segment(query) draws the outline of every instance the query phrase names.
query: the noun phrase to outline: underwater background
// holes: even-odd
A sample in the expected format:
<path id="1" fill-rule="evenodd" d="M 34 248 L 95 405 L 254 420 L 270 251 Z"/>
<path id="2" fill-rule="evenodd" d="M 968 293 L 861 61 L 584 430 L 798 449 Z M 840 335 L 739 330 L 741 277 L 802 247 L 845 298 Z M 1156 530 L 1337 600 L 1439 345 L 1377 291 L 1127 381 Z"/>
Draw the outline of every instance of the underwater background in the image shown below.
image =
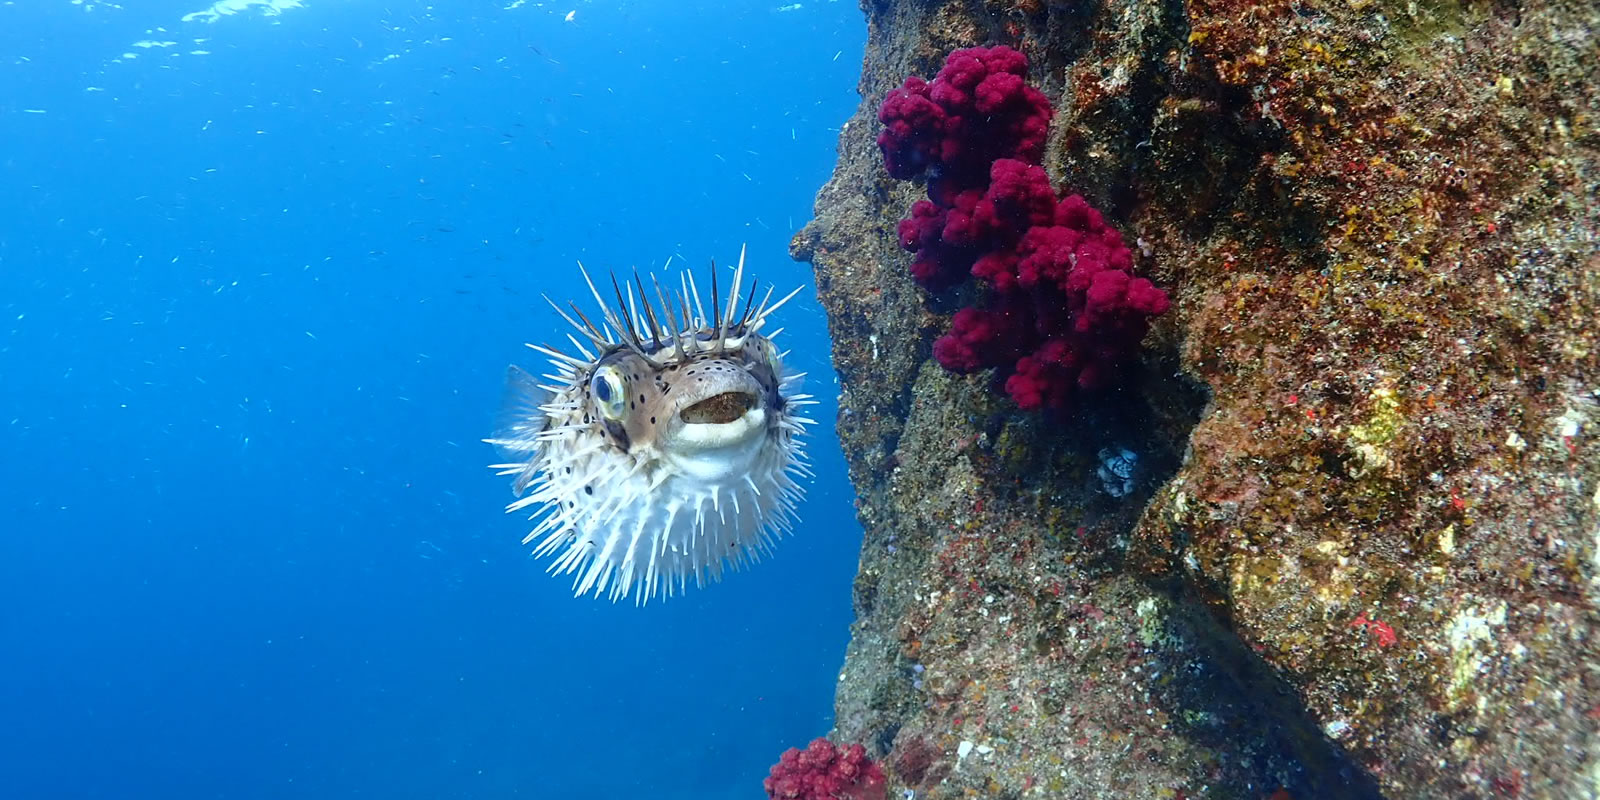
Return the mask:
<path id="1" fill-rule="evenodd" d="M 501 513 L 509 487 L 484 466 L 506 363 L 542 366 L 521 343 L 557 341 L 564 326 L 539 296 L 584 301 L 575 261 L 601 271 L 731 262 L 747 243 L 751 270 L 781 287 L 810 283 L 809 269 L 788 259 L 788 242 L 833 166 L 839 126 L 853 111 L 864 31 L 855 3 L 375 3 L 259 2 L 119 4 L 67 1 L 0 5 L 0 642 L 0 793 L 7 797 L 378 797 L 751 798 L 779 752 L 829 730 L 861 534 L 832 426 L 835 397 L 824 319 L 809 288 L 776 321 L 819 406 L 810 449 L 819 474 L 778 556 L 713 588 L 644 609 L 573 597 L 518 543 L 528 526 Z"/>

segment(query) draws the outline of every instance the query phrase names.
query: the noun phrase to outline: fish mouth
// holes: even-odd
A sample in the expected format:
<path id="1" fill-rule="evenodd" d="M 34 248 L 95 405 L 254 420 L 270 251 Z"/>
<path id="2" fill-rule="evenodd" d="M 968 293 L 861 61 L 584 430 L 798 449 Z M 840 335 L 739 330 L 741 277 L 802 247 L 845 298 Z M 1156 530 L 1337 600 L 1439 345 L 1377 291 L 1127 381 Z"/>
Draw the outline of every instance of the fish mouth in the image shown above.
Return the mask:
<path id="1" fill-rule="evenodd" d="M 757 398 L 751 393 L 740 391 L 731 391 L 718 394 L 695 403 L 682 410 L 679 415 L 683 422 L 691 424 L 728 424 L 740 419 L 747 412 L 756 406 Z"/>

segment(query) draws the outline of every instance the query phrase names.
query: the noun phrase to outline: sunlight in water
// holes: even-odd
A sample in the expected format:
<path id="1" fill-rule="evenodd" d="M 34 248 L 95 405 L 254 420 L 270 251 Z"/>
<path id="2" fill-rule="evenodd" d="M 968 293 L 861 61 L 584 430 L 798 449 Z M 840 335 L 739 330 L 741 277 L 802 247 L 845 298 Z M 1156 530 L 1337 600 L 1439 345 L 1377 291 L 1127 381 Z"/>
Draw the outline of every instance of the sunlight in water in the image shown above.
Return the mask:
<path id="1" fill-rule="evenodd" d="M 277 15 L 286 10 L 303 7 L 301 0 L 220 0 L 207 9 L 187 14 L 180 19 L 184 22 L 191 22 L 195 21 L 214 22 L 224 16 L 235 15 L 255 7 L 260 7 L 261 13 L 268 15 Z"/>

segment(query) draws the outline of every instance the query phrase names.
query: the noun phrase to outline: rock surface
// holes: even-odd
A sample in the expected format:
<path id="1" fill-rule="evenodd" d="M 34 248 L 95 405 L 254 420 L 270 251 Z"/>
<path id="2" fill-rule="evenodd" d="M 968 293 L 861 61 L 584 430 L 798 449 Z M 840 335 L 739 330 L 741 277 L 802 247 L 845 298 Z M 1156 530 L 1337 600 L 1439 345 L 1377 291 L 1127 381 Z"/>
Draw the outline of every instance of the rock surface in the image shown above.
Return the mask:
<path id="1" fill-rule="evenodd" d="M 867 2 L 861 107 L 841 135 L 839 165 L 792 250 L 815 267 L 842 384 L 840 428 L 867 533 L 855 593 L 858 617 L 837 699 L 838 736 L 886 757 L 892 797 L 1212 797 L 1575 798 L 1600 796 L 1600 649 L 1595 642 L 1600 586 L 1600 237 L 1600 13 L 1592 3 L 1428 0 L 1108 0 L 1104 2 Z M 1060 417 L 1018 414 L 988 376 L 953 377 L 928 358 L 958 301 L 918 290 L 893 232 L 922 187 L 889 179 L 875 145 L 877 103 L 909 74 L 932 75 L 950 49 L 999 42 L 1023 49 L 1057 112 L 1045 161 L 1059 189 L 1084 194 L 1140 248 L 1139 271 L 1170 291 L 1175 305 L 1146 340 L 1145 365 L 1130 384 Z M 1114 498 L 1098 470 L 1125 448 L 1138 458 L 1134 493 Z"/>

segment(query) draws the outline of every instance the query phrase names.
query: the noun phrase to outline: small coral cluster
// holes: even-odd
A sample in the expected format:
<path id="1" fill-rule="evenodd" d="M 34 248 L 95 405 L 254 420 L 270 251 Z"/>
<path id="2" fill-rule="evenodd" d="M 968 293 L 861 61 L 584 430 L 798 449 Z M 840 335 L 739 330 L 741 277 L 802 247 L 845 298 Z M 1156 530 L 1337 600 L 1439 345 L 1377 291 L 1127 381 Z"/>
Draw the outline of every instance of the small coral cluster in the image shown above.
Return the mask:
<path id="1" fill-rule="evenodd" d="M 884 128 L 877 140 L 890 175 L 901 180 L 927 177 L 928 199 L 917 202 L 898 230 L 901 246 L 916 255 L 910 270 L 919 284 L 930 291 L 943 291 L 974 277 L 988 288 L 984 302 L 955 313 L 950 331 L 934 343 L 934 357 L 947 369 L 962 374 L 995 367 L 1005 371 L 1007 392 L 1022 409 L 1064 409 L 1077 390 L 1105 387 L 1135 351 L 1152 317 L 1168 310 L 1168 297 L 1146 279 L 1131 276 L 1132 255 L 1119 233 L 1077 194 L 1059 200 L 1041 165 L 1051 114 L 1049 99 L 1027 83 L 1028 59 L 1010 47 L 955 50 L 932 82 L 913 76 L 888 94 L 878 113 Z"/>
<path id="2" fill-rule="evenodd" d="M 826 739 L 818 737 L 803 750 L 791 748 L 784 752 L 763 783 L 770 800 L 884 800 L 886 789 L 885 777 L 880 767 L 868 758 L 860 743 L 838 748 Z"/>

